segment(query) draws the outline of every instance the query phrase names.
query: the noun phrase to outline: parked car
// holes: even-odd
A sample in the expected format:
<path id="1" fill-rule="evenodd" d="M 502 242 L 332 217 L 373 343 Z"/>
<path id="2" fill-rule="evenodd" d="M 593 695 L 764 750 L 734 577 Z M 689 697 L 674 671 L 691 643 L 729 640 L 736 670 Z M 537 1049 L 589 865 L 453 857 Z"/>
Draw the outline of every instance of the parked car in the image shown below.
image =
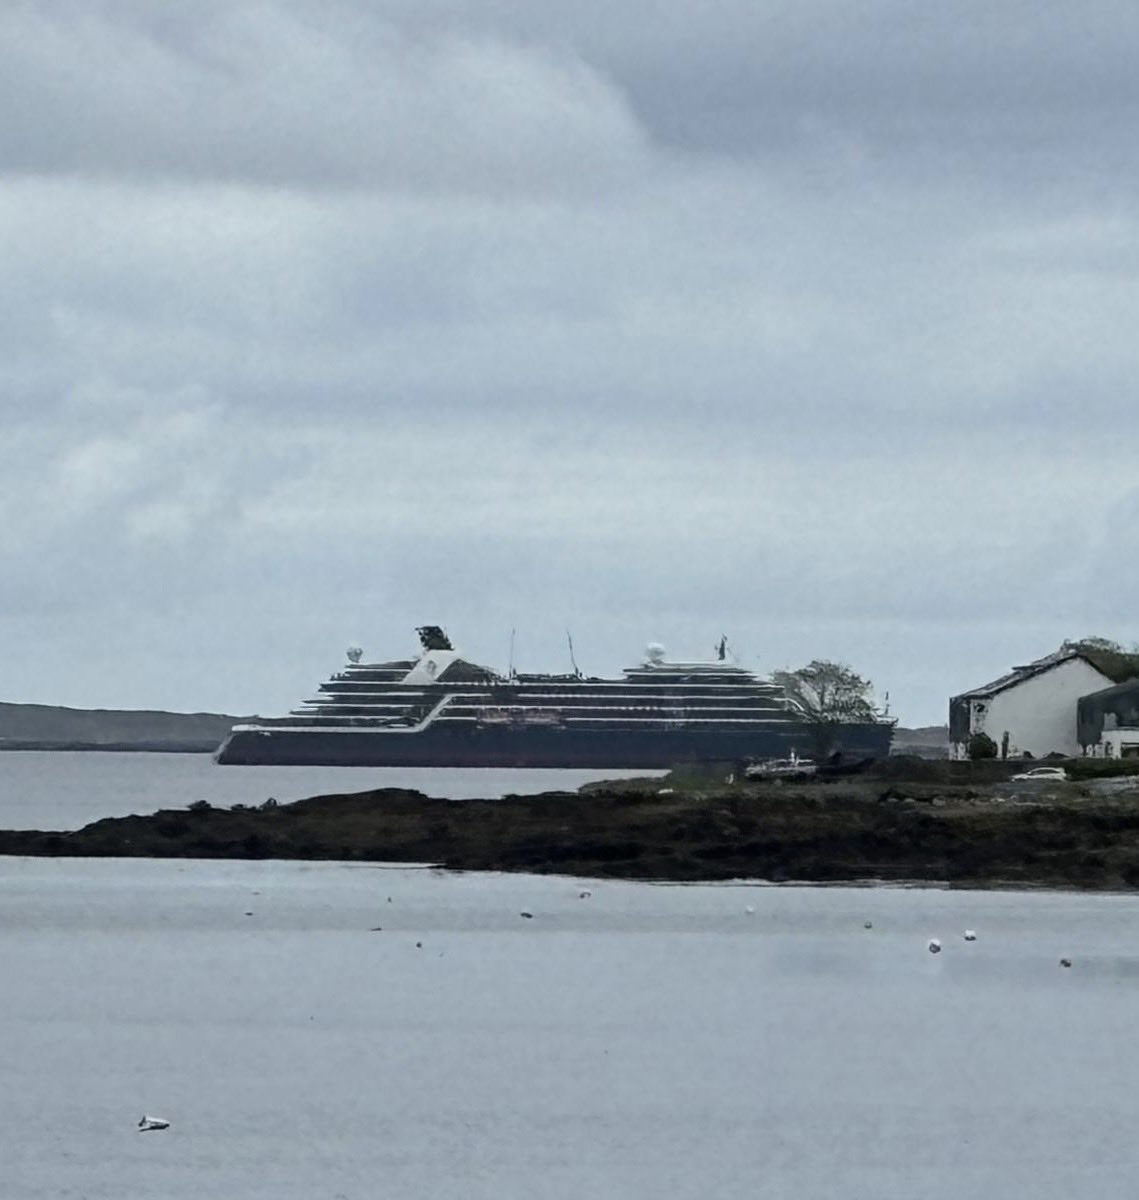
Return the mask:
<path id="1" fill-rule="evenodd" d="M 1066 770 L 1061 767 L 1042 766 L 1012 776 L 1011 781 L 1016 782 L 1064 782 L 1069 779 Z"/>
<path id="2" fill-rule="evenodd" d="M 749 764 L 744 771 L 745 777 L 750 780 L 795 780 L 813 777 L 819 768 L 811 759 L 793 757 L 788 759 L 779 759 Z"/>

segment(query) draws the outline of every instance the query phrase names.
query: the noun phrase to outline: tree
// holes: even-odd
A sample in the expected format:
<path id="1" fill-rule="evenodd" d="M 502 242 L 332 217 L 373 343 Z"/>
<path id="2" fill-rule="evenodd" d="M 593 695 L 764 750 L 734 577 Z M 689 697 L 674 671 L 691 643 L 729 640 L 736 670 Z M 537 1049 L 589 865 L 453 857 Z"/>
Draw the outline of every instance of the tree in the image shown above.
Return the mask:
<path id="1" fill-rule="evenodd" d="M 806 666 L 794 671 L 774 673 L 773 678 L 810 728 L 816 754 L 825 755 L 833 750 L 841 725 L 877 720 L 879 714 L 871 697 L 872 683 L 857 675 L 848 665 L 822 660 L 814 660 Z"/>
<path id="2" fill-rule="evenodd" d="M 1129 651 L 1121 643 L 1099 636 L 1091 636 L 1064 641 L 1063 648 L 1080 652 L 1099 670 L 1117 683 L 1139 676 L 1139 645 L 1133 645 Z"/>

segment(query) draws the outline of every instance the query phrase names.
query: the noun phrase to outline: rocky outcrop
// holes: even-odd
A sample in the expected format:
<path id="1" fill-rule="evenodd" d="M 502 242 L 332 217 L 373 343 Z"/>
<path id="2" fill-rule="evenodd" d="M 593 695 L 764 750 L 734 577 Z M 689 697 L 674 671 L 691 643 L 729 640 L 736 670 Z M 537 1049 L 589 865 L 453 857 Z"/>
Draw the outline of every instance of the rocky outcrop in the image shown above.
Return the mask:
<path id="1" fill-rule="evenodd" d="M 463 870 L 500 870 L 684 881 L 738 878 L 822 882 L 873 880 L 942 882 L 959 886 L 1043 886 L 1112 889 L 1139 887 L 1139 789 L 1125 785 L 1107 792 L 1085 783 L 1019 793 L 1008 784 L 871 778 L 843 784 L 777 785 L 724 784 L 706 789 L 664 788 L 658 779 L 595 787 L 586 792 L 455 802 L 397 789 L 320 797 L 289 804 L 222 810 L 205 805 L 96 822 L 76 832 L 0 831 L 0 854 L 39 855 L 316 859 L 427 863 Z"/>

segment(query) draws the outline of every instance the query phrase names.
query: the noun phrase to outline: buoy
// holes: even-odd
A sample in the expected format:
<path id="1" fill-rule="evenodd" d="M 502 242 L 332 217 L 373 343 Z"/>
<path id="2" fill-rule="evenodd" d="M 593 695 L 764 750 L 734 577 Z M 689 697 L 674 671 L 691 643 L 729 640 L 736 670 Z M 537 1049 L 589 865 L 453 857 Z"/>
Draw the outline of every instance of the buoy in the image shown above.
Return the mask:
<path id="1" fill-rule="evenodd" d="M 138 1124 L 138 1130 L 141 1132 L 163 1130 L 170 1128 L 170 1121 L 161 1118 L 148 1116 L 144 1114 Z"/>
<path id="2" fill-rule="evenodd" d="M 939 953 L 942 947 L 940 941 L 935 938 L 929 940 L 928 947 L 930 953 L 935 954 Z"/>
<path id="3" fill-rule="evenodd" d="M 963 939 L 968 942 L 972 942 L 977 940 L 977 934 L 972 929 L 966 929 L 963 935 Z"/>
<path id="4" fill-rule="evenodd" d="M 1060 959 L 1060 963 L 1061 967 L 1066 968 L 1070 968 L 1072 964 L 1071 960 L 1065 957 Z"/>

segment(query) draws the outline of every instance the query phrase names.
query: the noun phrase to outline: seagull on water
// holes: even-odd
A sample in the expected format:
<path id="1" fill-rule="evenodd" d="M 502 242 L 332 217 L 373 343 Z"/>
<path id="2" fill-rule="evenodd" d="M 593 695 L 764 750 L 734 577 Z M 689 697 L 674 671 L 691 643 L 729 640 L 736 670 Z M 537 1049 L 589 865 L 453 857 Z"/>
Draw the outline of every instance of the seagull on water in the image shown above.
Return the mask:
<path id="1" fill-rule="evenodd" d="M 169 1129 L 170 1122 L 162 1118 L 149 1116 L 144 1114 L 138 1124 L 138 1131 L 143 1132 Z"/>

